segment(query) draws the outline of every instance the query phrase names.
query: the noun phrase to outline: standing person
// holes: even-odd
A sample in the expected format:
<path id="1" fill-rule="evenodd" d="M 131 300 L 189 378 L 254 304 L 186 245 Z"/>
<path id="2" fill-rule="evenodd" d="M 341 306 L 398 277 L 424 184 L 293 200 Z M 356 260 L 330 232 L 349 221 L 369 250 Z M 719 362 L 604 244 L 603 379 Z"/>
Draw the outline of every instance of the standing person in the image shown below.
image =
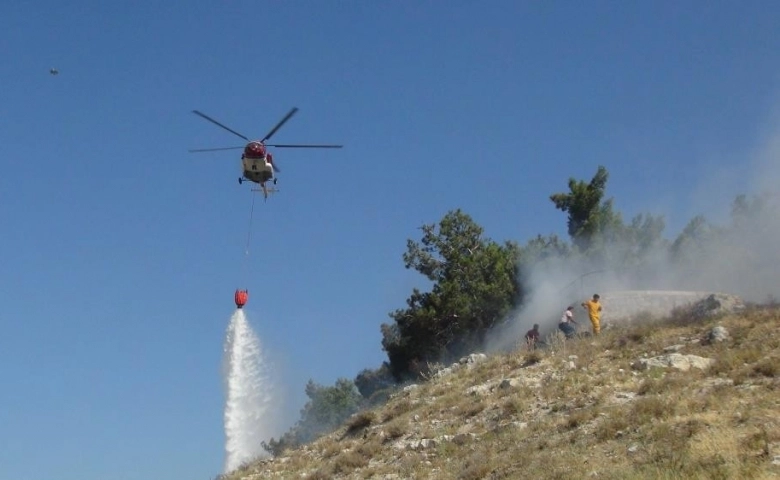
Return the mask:
<path id="1" fill-rule="evenodd" d="M 534 324 L 532 329 L 527 332 L 525 336 L 525 340 L 530 348 L 534 348 L 539 341 L 540 336 L 539 329 L 539 324 Z"/>
<path id="2" fill-rule="evenodd" d="M 577 327 L 573 326 L 578 324 L 574 319 L 573 306 L 568 306 L 564 312 L 560 320 L 558 327 L 561 331 L 565 334 L 566 338 L 571 338 L 575 335 Z"/>
<path id="3" fill-rule="evenodd" d="M 600 331 L 600 318 L 602 307 L 599 301 L 600 297 L 598 294 L 594 294 L 591 300 L 582 303 L 582 305 L 588 312 L 589 318 L 592 324 L 593 330 L 593 335 L 599 335 Z"/>

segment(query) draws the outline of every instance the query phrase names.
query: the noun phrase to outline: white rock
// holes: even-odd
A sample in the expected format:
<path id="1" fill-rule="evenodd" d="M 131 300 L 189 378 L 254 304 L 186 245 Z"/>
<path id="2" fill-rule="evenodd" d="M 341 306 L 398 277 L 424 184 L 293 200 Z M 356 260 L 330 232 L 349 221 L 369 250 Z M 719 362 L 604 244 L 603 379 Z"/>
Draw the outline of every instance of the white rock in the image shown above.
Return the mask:
<path id="1" fill-rule="evenodd" d="M 487 359 L 486 355 L 482 353 L 474 353 L 460 359 L 459 363 L 463 365 L 465 364 L 469 365 L 478 363 Z"/>
<path id="2" fill-rule="evenodd" d="M 490 384 L 481 384 L 483 385 L 478 385 L 470 387 L 466 390 L 466 393 L 471 395 L 478 396 L 485 395 L 490 393 Z"/>
<path id="3" fill-rule="evenodd" d="M 708 334 L 706 339 L 710 342 L 721 342 L 726 341 L 729 337 L 729 333 L 724 327 L 720 326 L 715 326 Z"/>
<path id="4" fill-rule="evenodd" d="M 677 345 L 672 345 L 664 348 L 663 351 L 667 353 L 677 352 L 683 348 L 684 348 L 684 345 L 680 344 L 675 344 Z"/>
<path id="5" fill-rule="evenodd" d="M 512 378 L 508 379 L 505 379 L 500 382 L 499 387 L 499 388 L 503 389 L 510 388 L 516 388 L 522 385 L 524 383 L 523 382 L 516 378 Z"/>
<path id="6" fill-rule="evenodd" d="M 675 353 L 649 358 L 641 358 L 632 364 L 632 368 L 636 370 L 645 370 L 652 367 L 671 368 L 675 368 L 682 371 L 687 371 L 691 368 L 697 368 L 703 370 L 708 368 L 714 363 L 713 359 L 706 358 L 693 355 L 684 355 Z"/>

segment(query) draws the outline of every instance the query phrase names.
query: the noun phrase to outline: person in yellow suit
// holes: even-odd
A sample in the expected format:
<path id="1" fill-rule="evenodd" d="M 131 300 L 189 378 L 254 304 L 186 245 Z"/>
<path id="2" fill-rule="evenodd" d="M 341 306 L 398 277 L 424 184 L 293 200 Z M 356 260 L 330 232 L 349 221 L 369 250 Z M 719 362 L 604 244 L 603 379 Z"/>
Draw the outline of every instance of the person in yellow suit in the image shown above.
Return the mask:
<path id="1" fill-rule="evenodd" d="M 598 294 L 594 294 L 591 300 L 582 303 L 582 305 L 588 312 L 589 318 L 592 324 L 593 330 L 593 335 L 599 335 L 600 331 L 600 318 L 602 307 L 599 301 L 600 297 Z"/>

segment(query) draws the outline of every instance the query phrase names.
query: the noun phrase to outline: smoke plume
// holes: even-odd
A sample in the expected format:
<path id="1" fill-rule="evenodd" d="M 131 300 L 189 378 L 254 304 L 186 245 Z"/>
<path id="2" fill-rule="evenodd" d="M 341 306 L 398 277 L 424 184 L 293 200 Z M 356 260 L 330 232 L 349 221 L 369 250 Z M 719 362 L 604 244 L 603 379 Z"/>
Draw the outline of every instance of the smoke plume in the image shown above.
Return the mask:
<path id="1" fill-rule="evenodd" d="M 523 267 L 520 273 L 526 293 L 522 308 L 513 314 L 505 325 L 488 337 L 486 350 L 513 348 L 533 324 L 538 322 L 544 331 L 553 330 L 568 304 L 576 306 L 596 293 L 629 290 L 677 290 L 718 292 L 738 295 L 747 301 L 761 302 L 777 298 L 780 293 L 780 248 L 776 247 L 780 234 L 780 128 L 763 142 L 736 173 L 735 183 L 750 185 L 742 198 L 714 199 L 713 195 L 723 195 L 722 190 L 708 189 L 710 197 L 704 203 L 733 206 L 729 212 L 716 211 L 702 212 L 703 217 L 693 222 L 675 238 L 664 238 L 628 261 L 625 253 L 631 248 L 619 242 L 606 243 L 602 256 L 558 255 Z M 710 217 L 727 219 L 716 223 L 709 221 Z M 605 237 L 615 237 L 607 231 Z M 699 192 L 707 189 L 691 189 Z"/>

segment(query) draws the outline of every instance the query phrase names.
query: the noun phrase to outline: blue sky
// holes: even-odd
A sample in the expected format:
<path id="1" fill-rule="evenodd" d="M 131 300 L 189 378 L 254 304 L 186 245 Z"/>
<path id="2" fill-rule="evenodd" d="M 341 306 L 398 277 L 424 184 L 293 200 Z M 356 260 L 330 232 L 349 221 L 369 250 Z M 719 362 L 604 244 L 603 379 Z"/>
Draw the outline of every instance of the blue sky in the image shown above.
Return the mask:
<path id="1" fill-rule="evenodd" d="M 608 191 L 627 218 L 641 212 L 664 213 L 671 237 L 696 213 L 717 215 L 736 195 L 751 189 L 743 168 L 776 113 L 780 75 L 780 3 L 767 1 L 735 2 L 443 2 L 274 1 L 180 2 L 4 2 L 0 8 L 0 273 L 0 478 L 105 479 L 205 479 L 220 473 L 224 459 L 223 394 L 220 376 L 222 345 L 236 287 L 251 290 L 247 312 L 288 392 L 285 414 L 292 423 L 306 398 L 302 391 L 308 378 L 325 385 L 382 363 L 379 326 L 423 279 L 402 267 L 406 238 L 419 238 L 419 225 L 437 221 L 450 209 L 463 208 L 496 240 L 526 241 L 536 234 L 565 233 L 565 218 L 547 198 L 565 189 L 569 177 L 589 179 L 601 163 L 610 171 Z M 261 137 L 294 105 L 301 111 L 273 137 L 279 143 L 344 143 L 344 150 L 277 150 L 280 194 L 256 205 L 249 257 L 244 256 L 252 194 L 238 184 L 239 152 L 189 154 L 187 149 L 241 145 L 241 140 L 189 113 L 197 108 L 250 137 Z M 719 187 L 706 196 L 709 178 Z"/>

